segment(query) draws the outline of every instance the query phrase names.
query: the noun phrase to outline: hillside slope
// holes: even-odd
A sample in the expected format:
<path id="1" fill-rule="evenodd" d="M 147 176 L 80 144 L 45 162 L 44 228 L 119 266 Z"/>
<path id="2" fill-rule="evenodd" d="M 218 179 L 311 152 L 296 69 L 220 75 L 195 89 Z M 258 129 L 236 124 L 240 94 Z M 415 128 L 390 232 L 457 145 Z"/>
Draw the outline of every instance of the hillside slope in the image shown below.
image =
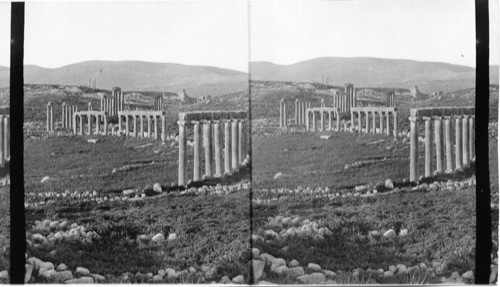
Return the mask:
<path id="1" fill-rule="evenodd" d="M 248 74 L 233 70 L 204 66 L 195 66 L 167 63 L 158 63 L 134 61 L 87 61 L 52 69 L 26 64 L 24 74 L 26 84 L 85 85 L 89 85 L 89 80 L 96 79 L 96 87 L 102 89 L 109 89 L 114 86 L 118 86 L 125 90 L 171 91 L 176 93 L 184 88 L 190 96 L 199 97 L 209 94 L 213 96 L 247 90 Z M 0 85 L 8 84 L 8 72 L 3 72 L 0 68 Z"/>
<path id="2" fill-rule="evenodd" d="M 279 65 L 268 62 L 250 62 L 251 80 L 308 82 L 313 81 L 320 82 L 322 77 L 328 76 L 330 84 L 339 85 L 346 83 L 352 83 L 356 86 L 383 87 L 396 87 L 407 88 L 416 84 L 422 92 L 429 93 L 440 91 L 448 92 L 460 89 L 475 87 L 475 68 L 438 62 L 421 62 L 409 60 L 370 58 L 361 57 L 351 58 L 326 57 L 313 59 L 289 65 Z M 492 84 L 498 84 L 498 66 L 490 66 L 490 80 Z"/>

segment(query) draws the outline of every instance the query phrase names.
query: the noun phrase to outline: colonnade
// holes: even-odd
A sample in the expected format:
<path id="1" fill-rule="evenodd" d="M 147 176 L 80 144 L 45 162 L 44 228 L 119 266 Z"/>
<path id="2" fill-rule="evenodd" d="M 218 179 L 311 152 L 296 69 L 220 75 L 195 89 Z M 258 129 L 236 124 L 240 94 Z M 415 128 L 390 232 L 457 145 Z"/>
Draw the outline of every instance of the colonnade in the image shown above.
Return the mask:
<path id="1" fill-rule="evenodd" d="M 106 112 L 100 111 L 93 111 L 89 110 L 87 111 L 78 111 L 73 113 L 73 124 L 72 128 L 74 134 L 83 135 L 85 134 L 90 135 L 97 134 L 101 134 L 108 135 L 108 124 Z M 95 121 L 95 131 L 93 124 Z M 102 128 L 101 127 L 101 122 L 103 123 Z"/>
<path id="2" fill-rule="evenodd" d="M 159 140 L 160 130 L 161 128 L 161 140 L 164 141 L 166 140 L 166 113 L 162 111 L 120 111 L 118 114 L 118 133 L 126 136 L 154 138 Z M 145 130 L 145 123 L 147 128 Z"/>
<path id="3" fill-rule="evenodd" d="M 347 83 L 346 85 L 345 83 L 345 90 L 344 94 L 341 94 L 337 92 L 333 95 L 333 107 L 338 108 L 340 112 L 349 112 L 351 108 L 356 107 L 357 105 L 357 101 L 356 90 L 352 84 Z"/>
<path id="4" fill-rule="evenodd" d="M 429 178 L 432 174 L 433 156 L 431 136 L 434 136 L 435 162 L 435 174 L 450 173 L 454 170 L 460 170 L 464 167 L 469 165 L 475 158 L 475 107 L 448 107 L 430 108 L 410 109 L 410 181 L 415 182 L 419 179 L 418 150 L 418 134 L 419 130 L 418 123 L 423 121 L 425 138 L 424 147 L 425 158 L 424 167 L 424 176 Z M 454 146 L 454 154 L 453 156 L 452 128 L 453 122 L 455 139 Z M 431 132 L 431 124 L 434 128 L 434 135 Z M 446 171 L 444 164 L 445 157 L 446 159 Z"/>
<path id="5" fill-rule="evenodd" d="M 6 114 L 0 114 L 0 167 L 4 167 L 7 161 L 10 160 L 10 115 Z"/>
<path id="6" fill-rule="evenodd" d="M 297 99 L 295 101 L 295 124 L 298 125 L 305 125 L 306 123 L 306 110 L 311 107 L 311 103 L 309 102 L 301 101 Z"/>
<path id="7" fill-rule="evenodd" d="M 55 131 L 54 130 L 54 115 L 53 106 L 51 102 L 48 102 L 47 106 L 46 115 L 46 128 L 47 132 Z"/>
<path id="8" fill-rule="evenodd" d="M 63 128 L 68 129 L 72 128 L 73 124 L 73 114 L 78 111 L 78 109 L 77 105 L 71 104 L 67 104 L 63 102 L 61 106 L 62 108 L 62 113 L 61 117 L 62 125 Z"/>
<path id="9" fill-rule="evenodd" d="M 202 111 L 198 112 L 193 112 L 179 113 L 179 134 L 178 138 L 179 150 L 178 186 L 187 186 L 187 175 L 188 171 L 187 158 L 187 138 L 188 128 L 193 128 L 193 181 L 198 181 L 204 178 L 217 177 L 237 171 L 240 165 L 244 160 L 248 152 L 247 139 L 247 132 L 248 114 L 244 111 Z M 202 177 L 202 168 L 201 164 L 202 160 L 202 146 L 204 149 L 204 159 L 205 167 L 204 176 Z M 202 128 L 203 134 L 200 133 Z"/>
<path id="10" fill-rule="evenodd" d="M 396 106 L 395 99 L 395 95 L 393 92 L 392 94 L 388 94 L 386 100 L 386 106 L 389 107 L 394 107 Z"/>
<path id="11" fill-rule="evenodd" d="M 397 138 L 398 134 L 397 109 L 394 107 L 357 107 L 351 109 L 351 125 L 350 130 L 352 133 L 355 129 L 359 132 L 370 133 L 375 133 L 384 134 L 390 137 L 391 133 L 391 120 L 392 122 L 392 135 Z M 355 120 L 357 115 L 357 121 Z M 365 123 L 363 128 L 363 122 Z"/>
<path id="12" fill-rule="evenodd" d="M 316 114 L 319 114 L 320 123 L 319 130 L 322 131 L 326 130 L 325 121 L 325 114 L 329 115 L 328 116 L 328 130 L 334 130 L 333 125 L 333 121 L 335 117 L 336 121 L 336 125 L 335 130 L 340 132 L 340 121 L 339 112 L 338 108 L 326 107 L 320 107 L 316 108 L 308 108 L 306 111 L 306 131 L 317 131 L 317 119 Z M 310 127 L 312 122 L 312 128 Z"/>

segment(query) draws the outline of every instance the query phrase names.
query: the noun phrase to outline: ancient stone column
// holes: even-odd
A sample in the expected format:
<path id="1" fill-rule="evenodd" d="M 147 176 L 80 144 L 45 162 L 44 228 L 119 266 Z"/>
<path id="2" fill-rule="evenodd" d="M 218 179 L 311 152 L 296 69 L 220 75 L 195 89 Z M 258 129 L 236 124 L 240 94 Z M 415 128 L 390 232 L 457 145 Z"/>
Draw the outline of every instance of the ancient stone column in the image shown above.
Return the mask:
<path id="1" fill-rule="evenodd" d="M 370 121 L 369 123 L 370 114 L 367 110 L 366 112 L 363 113 L 365 113 L 365 117 L 366 125 L 365 133 L 369 133 L 370 129 Z"/>
<path id="2" fill-rule="evenodd" d="M 158 138 L 158 122 L 156 114 L 154 117 L 154 139 L 157 140 Z"/>
<path id="3" fill-rule="evenodd" d="M 96 122 L 96 134 L 97 136 L 100 132 L 100 116 L 98 115 L 95 116 Z"/>
<path id="4" fill-rule="evenodd" d="M 77 124 L 76 119 L 77 115 L 74 113 L 73 115 L 73 119 L 72 124 L 73 134 L 75 134 L 76 136 L 77 132 Z"/>
<path id="5" fill-rule="evenodd" d="M 359 110 L 357 113 L 358 117 L 358 133 L 361 133 L 362 131 L 362 114 Z"/>
<path id="6" fill-rule="evenodd" d="M 166 119 L 165 115 L 162 115 L 161 118 L 161 126 L 162 132 L 161 137 L 162 141 L 166 141 Z"/>
<path id="7" fill-rule="evenodd" d="M 329 124 L 329 130 L 332 131 L 333 129 L 333 114 L 335 114 L 331 111 L 328 112 Z"/>
<path id="8" fill-rule="evenodd" d="M 324 113 L 321 109 L 320 114 L 320 130 L 323 131 L 324 131 Z"/>
<path id="9" fill-rule="evenodd" d="M 374 111 L 372 112 L 373 116 L 373 129 L 372 133 L 374 133 L 375 135 L 376 131 L 376 112 Z"/>
<path id="10" fill-rule="evenodd" d="M 138 137 L 143 138 L 144 136 L 144 116 L 142 115 L 140 115 L 140 136 Z"/>
<path id="11" fill-rule="evenodd" d="M 418 179 L 418 140 L 417 119 L 414 117 L 410 117 L 410 172 L 410 182 L 416 182 Z"/>
<path id="12" fill-rule="evenodd" d="M 306 110 L 305 115 L 306 131 L 309 131 L 310 129 L 310 123 L 308 122 L 310 122 L 309 118 L 310 120 L 310 111 L 308 110 Z"/>
<path id="13" fill-rule="evenodd" d="M 339 112 L 336 112 L 336 131 L 339 132 L 340 130 L 340 116 Z"/>
<path id="14" fill-rule="evenodd" d="M 231 128 L 231 124 L 230 120 L 225 120 L 224 123 L 224 170 L 225 174 L 229 174 L 232 172 L 231 165 L 232 162 L 231 157 Z"/>
<path id="15" fill-rule="evenodd" d="M 462 129 L 461 122 L 461 117 L 456 115 L 455 120 L 455 159 L 456 169 L 459 170 L 462 168 L 462 159 L 461 154 L 462 156 L 461 137 L 461 127 Z"/>
<path id="16" fill-rule="evenodd" d="M 205 150 L 205 174 L 208 178 L 213 176 L 212 161 L 212 134 L 211 125 L 210 121 L 205 121 L 203 127 L 203 139 L 204 143 L 203 143 Z"/>
<path id="17" fill-rule="evenodd" d="M 451 124 L 450 117 L 444 117 L 445 133 L 445 140 L 446 160 L 446 172 L 450 174 L 453 170 L 452 161 L 452 149 L 451 128 Z"/>
<path id="18" fill-rule="evenodd" d="M 325 107 L 325 104 L 324 99 L 321 99 L 321 107 Z"/>
<path id="19" fill-rule="evenodd" d="M 473 115 L 469 117 L 469 155 L 471 160 L 475 160 L 475 141 L 474 132 L 475 132 L 474 128 L 474 124 L 475 116 Z"/>
<path id="20" fill-rule="evenodd" d="M 441 119 L 440 117 L 436 117 L 434 123 L 434 132 L 435 134 L 434 139 L 436 151 L 436 168 L 437 174 L 442 174 L 444 169 L 443 166 L 443 155 L 442 146 L 443 148 L 442 139 L 442 126 Z"/>
<path id="21" fill-rule="evenodd" d="M 87 122 L 88 126 L 87 133 L 88 135 L 92 135 L 92 121 L 90 113 L 88 116 L 87 114 L 87 120 L 88 124 Z"/>
<path id="22" fill-rule="evenodd" d="M 123 126 L 122 120 L 122 116 L 120 115 L 118 115 L 118 133 L 121 134 L 122 132 L 122 124 Z"/>
<path id="23" fill-rule="evenodd" d="M 462 159 L 464 167 L 468 166 L 470 162 L 469 153 L 469 140 L 468 142 L 469 137 L 468 126 L 469 126 L 468 117 L 467 115 L 464 115 L 462 119 Z"/>
<path id="24" fill-rule="evenodd" d="M 231 144 L 232 144 L 231 148 L 232 154 L 232 169 L 236 171 L 239 169 L 239 159 L 238 150 L 239 152 L 238 143 L 239 139 L 238 130 L 238 120 L 234 119 L 231 124 L 231 131 L 232 139 Z"/>
<path id="25" fill-rule="evenodd" d="M 125 118 L 125 135 L 128 137 L 130 133 L 130 125 L 129 120 L 130 116 L 128 115 L 126 115 Z"/>
<path id="26" fill-rule="evenodd" d="M 83 115 L 79 115 L 79 130 L 78 134 L 81 135 L 85 134 L 84 133 L 84 128 Z"/>
<path id="27" fill-rule="evenodd" d="M 243 160 L 245 158 L 244 151 L 244 133 L 243 124 L 244 124 L 242 119 L 241 119 L 239 120 L 238 121 L 238 160 L 239 158 L 238 164 L 240 164 Z"/>
<path id="28" fill-rule="evenodd" d="M 298 108 L 298 99 L 296 99 L 295 102 L 295 124 L 298 124 L 299 123 L 298 120 L 299 113 Z"/>
<path id="29" fill-rule="evenodd" d="M 107 116 L 105 115 L 103 116 L 104 126 L 104 135 L 108 135 L 108 125 Z M 127 122 L 128 124 L 128 121 Z"/>
<path id="30" fill-rule="evenodd" d="M 384 132 L 384 125 L 383 118 L 384 120 L 383 112 L 379 112 L 380 122 L 379 134 L 383 134 Z"/>
<path id="31" fill-rule="evenodd" d="M 65 110 L 65 103 L 62 103 L 61 108 L 61 120 L 62 128 L 66 128 L 65 115 L 66 117 Z"/>
<path id="32" fill-rule="evenodd" d="M 352 110 L 350 111 L 351 119 L 350 132 L 352 133 L 354 130 L 354 113 Z"/>
<path id="33" fill-rule="evenodd" d="M 201 179 L 201 148 L 200 125 L 199 121 L 192 121 L 193 125 L 194 141 L 193 145 L 194 147 L 193 153 L 194 157 L 193 164 L 194 164 L 193 173 L 193 181 L 200 181 Z"/>
<path id="34" fill-rule="evenodd" d="M 431 122 L 429 117 L 424 117 L 425 137 L 425 143 L 424 147 L 425 151 L 425 167 L 424 176 L 429 178 L 432 174 L 432 153 L 431 132 Z"/>
<path id="35" fill-rule="evenodd" d="M 283 99 L 281 99 L 280 102 L 280 111 L 279 109 L 280 115 L 280 128 L 283 128 L 284 127 L 283 122 L 284 124 L 283 117 Z"/>
<path id="36" fill-rule="evenodd" d="M 133 115 L 133 137 L 137 137 L 138 135 L 137 119 L 137 116 L 135 115 Z"/>
<path id="37" fill-rule="evenodd" d="M 312 111 L 312 126 L 313 132 L 316 132 L 317 131 L 316 126 L 316 120 L 317 122 L 316 115 L 316 111 Z"/>
<path id="38" fill-rule="evenodd" d="M 179 151 L 179 157 L 178 164 L 179 162 L 178 175 L 178 185 L 181 186 L 186 186 L 187 184 L 186 180 L 187 172 L 187 153 L 186 149 L 187 143 L 186 132 L 186 128 L 185 121 L 178 121 L 179 131 L 178 139 Z"/>
<path id="39" fill-rule="evenodd" d="M 218 177 L 222 176 L 223 173 L 222 168 L 222 147 L 220 131 L 220 123 L 219 121 L 215 121 L 213 125 L 214 133 L 214 146 L 215 152 L 214 150 L 215 164 L 215 176 Z"/>
<path id="40" fill-rule="evenodd" d="M 396 137 L 398 136 L 398 132 L 397 117 L 397 112 L 393 112 L 393 136 Z"/>
<path id="41" fill-rule="evenodd" d="M 47 132 L 51 131 L 50 115 L 51 103 L 50 101 L 47 105 L 47 109 L 46 116 L 47 114 L 46 121 L 46 128 Z"/>
<path id="42" fill-rule="evenodd" d="M 92 104 L 90 101 L 88 104 L 88 111 L 92 111 L 93 107 L 92 109 Z"/>
<path id="43" fill-rule="evenodd" d="M 385 115 L 386 113 L 385 121 L 386 119 L 386 136 L 390 136 L 390 112 L 386 112 Z"/>
<path id="44" fill-rule="evenodd" d="M 151 127 L 152 129 L 151 122 L 151 116 L 149 115 L 145 116 L 147 117 L 147 137 L 150 138 L 151 138 L 152 131 Z"/>

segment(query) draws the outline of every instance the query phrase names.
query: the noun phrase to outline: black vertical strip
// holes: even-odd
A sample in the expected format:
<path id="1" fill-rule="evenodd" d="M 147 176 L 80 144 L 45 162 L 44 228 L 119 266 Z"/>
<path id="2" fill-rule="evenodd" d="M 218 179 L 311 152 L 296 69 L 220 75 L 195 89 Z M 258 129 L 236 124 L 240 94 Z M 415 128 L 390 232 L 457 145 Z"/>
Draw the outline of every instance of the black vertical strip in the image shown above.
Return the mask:
<path id="1" fill-rule="evenodd" d="M 11 153 L 10 174 L 11 178 L 10 195 L 11 236 L 10 239 L 10 284 L 24 284 L 26 242 L 25 237 L 24 193 L 23 148 L 23 122 L 24 118 L 23 103 L 23 64 L 24 28 L 25 6 L 23 2 L 16 2 L 11 4 L 11 48 L 10 53 L 11 57 L 10 68 L 10 103 Z"/>
<path id="2" fill-rule="evenodd" d="M 476 192 L 476 227 L 475 284 L 488 284 L 490 273 L 492 238 L 491 233 L 490 186 L 488 132 L 489 110 L 489 25 L 488 0 L 476 0 L 475 5 L 476 19 L 476 124 L 476 177 L 477 181 Z"/>

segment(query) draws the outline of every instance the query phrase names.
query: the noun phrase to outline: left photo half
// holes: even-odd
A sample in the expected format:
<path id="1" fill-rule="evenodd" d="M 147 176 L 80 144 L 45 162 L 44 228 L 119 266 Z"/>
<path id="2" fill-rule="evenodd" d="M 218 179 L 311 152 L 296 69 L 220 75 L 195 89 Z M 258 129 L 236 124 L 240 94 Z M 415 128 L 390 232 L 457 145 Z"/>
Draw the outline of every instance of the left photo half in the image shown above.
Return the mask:
<path id="1" fill-rule="evenodd" d="M 11 5 L 7 2 L 1 2 L 0 5 L 0 284 L 9 283 L 10 258 L 10 98 L 10 49 Z"/>
<path id="2" fill-rule="evenodd" d="M 165 283 L 172 284 L 221 283 L 250 284 L 251 247 L 250 212 L 250 157 L 248 71 L 248 6 L 244 1 L 184 2 L 92 2 L 70 3 L 28 2 L 25 9 L 24 72 L 24 165 L 26 233 L 27 248 L 26 283 Z M 0 260 L 0 270 L 7 269 L 6 264 Z"/>

